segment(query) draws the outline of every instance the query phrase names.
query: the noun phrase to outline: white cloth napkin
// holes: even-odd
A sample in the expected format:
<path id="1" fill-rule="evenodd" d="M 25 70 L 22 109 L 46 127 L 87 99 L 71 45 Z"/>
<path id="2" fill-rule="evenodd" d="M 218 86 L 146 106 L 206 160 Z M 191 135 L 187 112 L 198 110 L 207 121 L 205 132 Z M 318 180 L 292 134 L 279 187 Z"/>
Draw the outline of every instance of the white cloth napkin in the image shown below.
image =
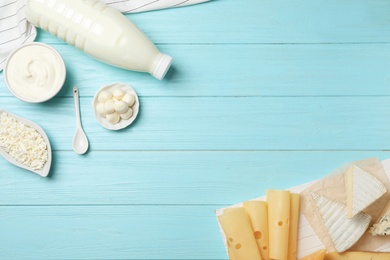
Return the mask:
<path id="1" fill-rule="evenodd" d="M 0 71 L 2 70 L 5 64 L 5 61 L 10 52 L 20 45 L 34 41 L 36 34 L 36 30 L 26 19 L 24 12 L 25 8 L 25 4 L 24 0 L 0 0 Z"/>
<path id="2" fill-rule="evenodd" d="M 25 13 L 26 0 L 0 0 L 0 71 L 3 69 L 6 59 L 11 52 L 22 44 L 33 42 L 36 37 L 37 33 L 36 29 L 26 20 Z M 178 7 L 190 5 L 208 1 L 211 0 L 103 0 L 106 4 L 115 8 L 124 13 L 141 12 L 160 9 Z"/>
<path id="3" fill-rule="evenodd" d="M 160 9 L 179 7 L 196 4 L 198 3 L 210 1 L 211 0 L 103 0 L 106 4 L 115 8 L 124 13 L 141 12 Z"/>

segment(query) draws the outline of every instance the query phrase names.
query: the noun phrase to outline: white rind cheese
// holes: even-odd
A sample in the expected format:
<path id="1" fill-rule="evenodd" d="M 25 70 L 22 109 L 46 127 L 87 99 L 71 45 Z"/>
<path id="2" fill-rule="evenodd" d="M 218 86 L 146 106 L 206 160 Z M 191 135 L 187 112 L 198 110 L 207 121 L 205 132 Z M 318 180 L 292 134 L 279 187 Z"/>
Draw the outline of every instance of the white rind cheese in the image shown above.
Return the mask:
<path id="1" fill-rule="evenodd" d="M 387 190 L 383 183 L 369 173 L 354 165 L 349 168 L 349 169 L 346 173 L 347 199 L 348 218 L 351 218 L 368 207 L 382 196 Z"/>
<path id="2" fill-rule="evenodd" d="M 371 220 L 371 216 L 367 214 L 360 212 L 350 219 L 347 218 L 347 209 L 343 204 L 332 201 L 313 192 L 312 195 L 323 221 L 323 223 L 328 233 L 332 240 L 336 250 L 339 252 L 343 252 L 345 251 L 355 244 L 364 233 L 367 229 L 369 225 Z"/>

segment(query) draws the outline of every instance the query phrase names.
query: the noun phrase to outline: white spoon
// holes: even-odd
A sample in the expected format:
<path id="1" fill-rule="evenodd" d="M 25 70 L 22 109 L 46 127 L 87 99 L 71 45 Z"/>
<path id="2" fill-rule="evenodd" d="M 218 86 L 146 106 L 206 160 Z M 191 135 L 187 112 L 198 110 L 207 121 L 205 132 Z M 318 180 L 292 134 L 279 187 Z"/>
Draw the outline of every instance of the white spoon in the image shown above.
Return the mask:
<path id="1" fill-rule="evenodd" d="M 76 86 L 74 87 L 73 88 L 73 94 L 75 107 L 76 117 L 76 130 L 73 141 L 73 149 L 75 153 L 80 154 L 84 154 L 88 149 L 89 145 L 87 137 L 84 132 L 81 123 L 80 115 L 79 100 L 78 88 Z"/>

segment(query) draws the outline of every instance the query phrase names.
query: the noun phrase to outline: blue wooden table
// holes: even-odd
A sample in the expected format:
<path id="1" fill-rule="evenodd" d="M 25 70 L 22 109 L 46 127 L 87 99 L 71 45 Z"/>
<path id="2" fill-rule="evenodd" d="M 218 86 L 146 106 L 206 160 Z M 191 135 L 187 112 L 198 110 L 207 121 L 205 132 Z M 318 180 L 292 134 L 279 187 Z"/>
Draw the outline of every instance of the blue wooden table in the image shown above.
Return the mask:
<path id="1" fill-rule="evenodd" d="M 128 15 L 156 44 L 163 51 L 174 57 L 173 66 L 163 81 L 158 81 L 150 75 L 118 69 L 96 61 L 41 30 L 36 41 L 48 43 L 60 52 L 67 65 L 67 80 L 61 92 L 52 100 L 37 105 L 21 102 L 9 93 L 0 72 L 0 107 L 39 124 L 49 136 L 53 150 L 53 164 L 49 178 L 43 178 L 0 160 L 0 259 L 227 259 L 214 213 L 215 209 L 263 195 L 267 188 L 284 189 L 321 178 L 345 162 L 371 157 L 390 158 L 390 2 L 386 0 L 275 1 L 263 0 L 215 0 L 210 2 L 188 7 Z M 140 97 L 140 112 L 134 124 L 119 132 L 106 130 L 96 122 L 91 105 L 93 96 L 100 87 L 115 82 L 123 82 L 132 85 Z M 72 92 L 73 85 L 79 86 L 83 126 L 90 141 L 90 151 L 81 157 L 72 151 L 72 140 L 75 128 L 75 119 Z"/>

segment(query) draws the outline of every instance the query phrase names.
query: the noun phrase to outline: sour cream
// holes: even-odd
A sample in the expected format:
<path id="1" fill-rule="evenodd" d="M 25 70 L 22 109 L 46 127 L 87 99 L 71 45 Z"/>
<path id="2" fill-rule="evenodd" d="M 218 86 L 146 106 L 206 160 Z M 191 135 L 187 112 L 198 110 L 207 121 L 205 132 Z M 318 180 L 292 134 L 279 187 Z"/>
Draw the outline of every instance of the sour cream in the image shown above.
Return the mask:
<path id="1" fill-rule="evenodd" d="M 59 92 L 63 85 L 66 77 L 66 70 L 64 62 L 59 53 L 53 48 L 46 44 L 40 43 L 32 43 L 30 44 L 24 45 L 17 49 L 8 57 L 7 62 L 4 68 L 4 78 L 7 86 L 11 93 L 18 98 L 27 102 L 36 103 L 46 101 L 54 96 Z"/>

